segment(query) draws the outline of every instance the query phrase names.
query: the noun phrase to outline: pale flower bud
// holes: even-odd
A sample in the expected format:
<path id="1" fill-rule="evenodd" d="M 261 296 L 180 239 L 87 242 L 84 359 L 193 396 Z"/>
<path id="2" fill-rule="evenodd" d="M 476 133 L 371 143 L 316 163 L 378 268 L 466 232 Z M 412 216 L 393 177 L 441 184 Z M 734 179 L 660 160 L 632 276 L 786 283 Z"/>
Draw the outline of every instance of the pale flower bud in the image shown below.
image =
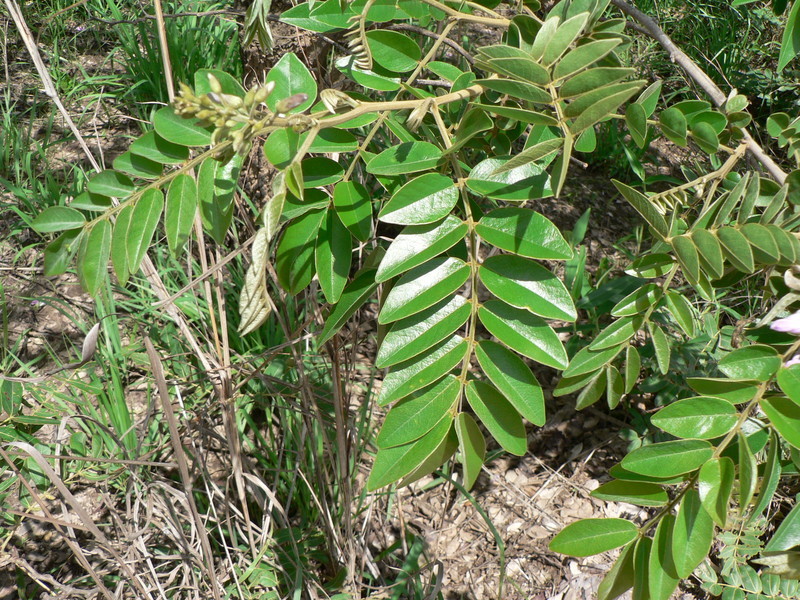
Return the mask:
<path id="1" fill-rule="evenodd" d="M 770 328 L 776 331 L 800 336 L 800 310 L 787 317 L 775 320 L 770 324 Z"/>

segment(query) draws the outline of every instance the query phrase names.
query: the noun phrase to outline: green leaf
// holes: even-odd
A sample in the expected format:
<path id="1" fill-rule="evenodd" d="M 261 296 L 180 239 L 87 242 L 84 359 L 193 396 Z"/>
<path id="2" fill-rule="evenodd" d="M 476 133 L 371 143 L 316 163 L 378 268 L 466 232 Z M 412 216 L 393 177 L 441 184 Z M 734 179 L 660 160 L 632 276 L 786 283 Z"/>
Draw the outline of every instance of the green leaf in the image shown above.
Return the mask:
<path id="1" fill-rule="evenodd" d="M 650 600 L 649 591 L 649 565 L 648 565 L 652 548 L 652 538 L 640 537 L 636 542 L 634 553 L 634 582 L 632 594 L 632 600 Z"/>
<path id="2" fill-rule="evenodd" d="M 637 102 L 627 105 L 625 116 L 628 129 L 635 144 L 640 148 L 644 148 L 646 143 L 647 133 L 647 115 L 643 106 Z"/>
<path id="3" fill-rule="evenodd" d="M 382 450 L 378 452 L 367 483 L 367 490 L 373 491 L 396 481 L 410 474 L 420 465 L 426 461 L 447 437 L 452 428 L 452 417 L 448 415 L 435 425 L 432 430 L 421 438 L 411 443 Z"/>
<path id="4" fill-rule="evenodd" d="M 352 252 L 351 235 L 347 228 L 342 224 L 335 211 L 329 209 L 325 219 L 322 223 L 316 242 L 315 253 L 315 266 L 320 286 L 327 302 L 334 304 L 339 301 L 349 276 L 352 259 Z"/>
<path id="5" fill-rule="evenodd" d="M 718 364 L 719 369 L 727 376 L 732 379 L 742 379 L 746 378 L 761 381 L 767 381 L 777 372 L 781 365 L 781 359 L 776 350 L 769 346 L 758 344 L 739 348 L 727 354 Z"/>
<path id="6" fill-rule="evenodd" d="M 672 557 L 676 574 L 683 579 L 688 578 L 699 564 L 706 558 L 712 545 L 714 529 L 714 523 L 702 505 L 697 491 L 693 487 L 685 492 L 676 518 L 672 538 Z"/>
<path id="7" fill-rule="evenodd" d="M 333 184 L 341 180 L 344 174 L 344 168 L 337 162 L 331 159 L 324 157 L 315 157 L 305 159 L 301 162 L 301 166 L 303 181 L 303 187 L 307 189 L 329 185 Z"/>
<path id="8" fill-rule="evenodd" d="M 360 242 L 370 241 L 372 234 L 372 211 L 371 198 L 367 189 L 361 183 L 350 181 L 341 181 L 334 186 L 333 202 L 335 210 L 343 223 Z"/>
<path id="9" fill-rule="evenodd" d="M 612 180 L 612 182 L 618 190 L 625 198 L 661 237 L 666 238 L 669 234 L 669 227 L 661 214 L 656 209 L 648 198 L 636 190 L 616 180 Z"/>
<path id="10" fill-rule="evenodd" d="M 384 302 L 378 320 L 379 324 L 389 323 L 415 314 L 448 296 L 460 288 L 466 281 L 470 273 L 470 268 L 460 259 L 449 257 L 437 257 L 409 271 L 400 278 L 390 291 Z"/>
<path id="11" fill-rule="evenodd" d="M 721 244 L 724 255 L 736 269 L 745 273 L 751 273 L 755 270 L 754 259 L 751 247 L 742 233 L 737 229 L 725 226 L 718 229 L 716 234 Z"/>
<path id="12" fill-rule="evenodd" d="M 686 276 L 692 281 L 697 281 L 699 277 L 700 264 L 698 250 L 688 235 L 672 237 L 671 241 L 672 247 L 681 266 Z"/>
<path id="13" fill-rule="evenodd" d="M 471 380 L 466 387 L 466 396 L 469 403 L 475 413 L 498 443 L 507 451 L 518 456 L 523 456 L 527 451 L 527 439 L 524 425 L 520 416 L 511 404 L 492 386 L 479 381 Z"/>
<path id="14" fill-rule="evenodd" d="M 489 79 L 479 79 L 474 82 L 480 85 L 487 89 L 511 96 L 519 99 L 540 104 L 545 104 L 549 105 L 552 101 L 551 95 L 541 88 L 535 85 L 526 82 L 508 79 L 493 78 Z"/>
<path id="15" fill-rule="evenodd" d="M 408 226 L 396 237 L 387 250 L 378 270 L 376 280 L 380 283 L 388 280 L 444 252 L 464 238 L 468 230 L 467 224 L 450 214 L 440 223 L 422 225 Z"/>
<path id="16" fill-rule="evenodd" d="M 466 489 L 470 489 L 474 484 L 481 470 L 485 456 L 486 446 L 485 440 L 475 420 L 468 413 L 459 413 L 455 421 L 455 427 L 459 442 L 459 448 L 463 470 L 463 482 Z"/>
<path id="17" fill-rule="evenodd" d="M 266 158 L 271 164 L 280 169 L 284 169 L 290 165 L 297 155 L 300 145 L 300 135 L 291 129 L 286 128 L 282 128 L 272 132 L 264 143 L 262 150 Z"/>
<path id="18" fill-rule="evenodd" d="M 791 550 L 800 544 L 800 503 L 797 503 L 795 498 L 795 503 L 793 507 L 790 511 L 784 518 L 780 525 L 764 548 L 764 552 L 782 552 Z"/>
<path id="19" fill-rule="evenodd" d="M 367 89 L 383 92 L 389 92 L 399 90 L 401 86 L 400 78 L 393 78 L 377 74 L 370 70 L 364 70 L 360 69 L 355 66 L 355 57 L 351 55 L 345 55 L 335 61 L 336 68 L 356 83 Z M 347 124 L 339 126 L 350 128 L 350 121 Z M 374 120 L 372 117 L 363 119 L 369 122 Z"/>
<path id="20" fill-rule="evenodd" d="M 153 120 L 154 129 L 159 136 L 171 143 L 188 147 L 199 146 L 207 146 L 211 144 L 211 131 L 197 125 L 197 118 L 185 118 L 177 114 L 171 106 L 160 108 L 154 115 Z"/>
<path id="21" fill-rule="evenodd" d="M 725 528 L 728 512 L 728 505 L 733 486 L 734 476 L 734 463 L 729 457 L 713 458 L 705 463 L 700 470 L 698 478 L 698 492 L 700 500 L 705 510 L 720 527 Z"/>
<path id="22" fill-rule="evenodd" d="M 547 18 L 542 24 L 533 41 L 528 52 L 532 58 L 538 62 L 542 62 L 542 58 L 546 47 L 555 34 L 560 23 L 563 17 L 563 12 L 560 16 L 550 13 Z"/>
<path id="23" fill-rule="evenodd" d="M 779 265 L 786 266 L 792 265 L 800 261 L 800 255 L 798 255 L 798 241 L 790 233 L 775 225 L 767 224 L 765 226 L 773 237 L 779 250 L 780 256 Z M 74 206 L 75 201 L 71 204 Z"/>
<path id="24" fill-rule="evenodd" d="M 465 357 L 468 347 L 467 341 L 457 334 L 436 344 L 431 348 L 407 361 L 397 364 L 383 380 L 377 403 L 382 406 L 405 397 L 439 379 L 456 367 Z"/>
<path id="25" fill-rule="evenodd" d="M 724 260 L 720 243 L 714 235 L 705 229 L 697 229 L 692 232 L 692 241 L 696 246 L 702 268 L 713 278 L 721 278 L 724 274 Z"/>
<path id="26" fill-rule="evenodd" d="M 591 496 L 605 501 L 618 502 L 624 502 L 640 506 L 654 507 L 666 505 L 669 499 L 665 490 L 659 485 L 653 483 L 618 480 L 612 480 L 591 492 Z"/>
<path id="27" fill-rule="evenodd" d="M 579 35 L 588 21 L 589 15 L 587 11 L 574 16 L 561 23 L 557 29 L 547 42 L 541 58 L 544 65 L 550 65 L 560 58 L 562 54 L 566 51 Z"/>
<path id="28" fill-rule="evenodd" d="M 401 33 L 387 30 L 373 30 L 366 33 L 367 42 L 374 61 L 381 67 L 395 73 L 403 73 L 411 71 L 417 66 L 421 57 L 421 48 L 414 40 Z"/>
<path id="29" fill-rule="evenodd" d="M 131 274 L 128 259 L 128 232 L 133 212 L 133 205 L 128 205 L 123 207 L 117 215 L 113 230 L 110 254 L 113 266 L 117 277 L 120 284 L 124 286 L 127 282 Z"/>
<path id="30" fill-rule="evenodd" d="M 566 351 L 558 336 L 544 320 L 532 314 L 527 310 L 515 308 L 497 300 L 489 300 L 479 308 L 478 313 L 481 322 L 492 335 L 509 347 L 517 352 L 542 364 L 558 369 L 563 369 L 567 366 L 568 360 Z"/>
<path id="31" fill-rule="evenodd" d="M 299 4 L 281 13 L 280 18 L 282 22 L 307 30 L 325 33 L 339 29 L 347 29 L 349 24 L 348 18 L 355 16 L 350 6 L 340 7 L 340 0 L 328 0 L 328 1 L 311 5 L 307 3 Z M 315 8 L 312 14 L 311 8 Z"/>
<path id="32" fill-rule="evenodd" d="M 777 381 L 782 391 L 796 403 L 800 404 L 800 365 L 794 365 L 787 368 L 783 368 L 778 372 Z"/>
<path id="33" fill-rule="evenodd" d="M 475 347 L 475 354 L 484 373 L 503 395 L 522 416 L 533 424 L 543 426 L 546 419 L 543 392 L 538 382 L 528 366 L 516 355 L 497 343 L 484 340 Z"/>
<path id="34" fill-rule="evenodd" d="M 649 118 L 654 113 L 657 106 L 661 91 L 662 85 L 662 80 L 656 80 L 643 91 L 637 99 L 636 103 L 642 106 L 646 118 Z"/>
<path id="35" fill-rule="evenodd" d="M 710 443 L 700 440 L 678 440 L 651 444 L 635 449 L 626 456 L 621 463 L 624 468 L 633 472 L 645 475 L 665 478 L 691 472 L 697 469 L 713 456 L 713 448 Z"/>
<path id="36" fill-rule="evenodd" d="M 528 147 L 501 165 L 492 175 L 498 175 L 536 161 L 548 156 L 561 149 L 564 144 L 564 138 L 557 137 L 549 139 Z"/>
<path id="37" fill-rule="evenodd" d="M 625 102 L 641 89 L 643 84 L 638 81 L 617 84 L 608 87 L 619 88 L 619 91 L 607 90 L 603 88 L 579 97 L 570 104 L 565 111 L 569 117 L 576 116 L 575 120 L 569 126 L 571 132 L 576 135 L 612 114 Z M 594 94 L 601 95 L 592 103 L 586 106 Z M 602 94 L 604 91 L 608 95 Z"/>
<path id="38" fill-rule="evenodd" d="M 672 558 L 673 538 L 673 530 L 676 518 L 671 514 L 666 514 L 661 519 L 655 532 L 649 557 L 647 573 L 649 596 L 650 600 L 668 600 L 678 585 L 679 581 Z"/>
<path id="39" fill-rule="evenodd" d="M 641 359 L 638 350 L 632 346 L 628 346 L 626 349 L 625 368 L 624 372 L 625 388 L 625 393 L 630 393 L 633 389 L 638 379 L 641 367 Z"/>
<path id="40" fill-rule="evenodd" d="M 320 333 L 317 343 L 320 347 L 332 338 L 344 325 L 349 319 L 371 296 L 378 284 L 375 280 L 375 269 L 365 269 L 358 274 L 345 288 L 339 301 L 326 319 L 324 327 Z"/>
<path id="41" fill-rule="evenodd" d="M 198 203 L 197 194 L 197 184 L 193 178 L 184 174 L 179 174 L 171 181 L 167 194 L 165 218 L 165 224 L 166 236 L 169 248 L 174 256 L 178 255 L 190 237 L 193 223 L 195 218 Z"/>
<path id="42" fill-rule="evenodd" d="M 607 369 L 602 369 L 596 372 L 586 387 L 583 388 L 576 399 L 576 410 L 582 410 L 598 401 L 606 392 L 608 387 L 607 374 Z"/>
<path id="43" fill-rule="evenodd" d="M 574 377 L 595 371 L 603 367 L 617 356 L 624 346 L 618 345 L 603 350 L 593 351 L 587 347 L 580 350 L 572 359 L 569 365 L 564 371 L 563 376 L 569 378 Z"/>
<path id="44" fill-rule="evenodd" d="M 600 584 L 597 591 L 597 600 L 613 600 L 621 595 L 631 588 L 634 584 L 634 557 L 635 543 L 630 543 L 624 547 L 611 569 L 607 572 Z"/>
<path id="45" fill-rule="evenodd" d="M 164 206 L 164 195 L 159 189 L 149 189 L 143 194 L 135 205 L 127 231 L 127 258 L 128 268 L 131 274 L 136 273 L 149 247 L 156 229 L 161 218 Z"/>
<path id="46" fill-rule="evenodd" d="M 716 153 L 719 148 L 719 139 L 712 126 L 705 122 L 692 123 L 691 132 L 693 138 L 702 151 L 712 155 Z"/>
<path id="47" fill-rule="evenodd" d="M 455 66 L 445 62 L 439 61 L 431 61 L 427 63 L 427 68 L 432 72 L 442 78 L 452 83 L 460 76 L 465 72 Z"/>
<path id="48" fill-rule="evenodd" d="M 558 120 L 554 117 L 545 113 L 512 106 L 485 104 L 474 104 L 473 106 L 478 109 L 484 111 L 503 117 L 524 123 L 535 125 L 558 126 Z"/>
<path id="49" fill-rule="evenodd" d="M 625 393 L 625 384 L 624 379 L 617 368 L 613 365 L 606 365 L 606 395 L 608 406 L 612 409 L 617 407 Z"/>
<path id="50" fill-rule="evenodd" d="M 110 170 L 105 170 L 90 179 L 87 185 L 88 191 L 91 193 L 114 198 L 124 198 L 135 192 L 135 187 L 132 181 L 126 176 L 116 171 Z"/>
<path id="51" fill-rule="evenodd" d="M 610 314 L 615 317 L 630 316 L 644 312 L 661 299 L 662 291 L 660 285 L 649 283 L 642 286 L 622 299 L 611 309 Z"/>
<path id="52" fill-rule="evenodd" d="M 681 476 L 675 476 L 667 478 L 648 476 L 632 472 L 625 469 L 619 464 L 616 464 L 609 469 L 609 475 L 617 479 L 628 481 L 652 483 L 655 483 L 659 485 L 672 485 L 682 483 L 685 479 Z"/>
<path id="53" fill-rule="evenodd" d="M 605 67 L 599 67 L 584 71 L 572 77 L 563 83 L 559 90 L 559 96 L 563 99 L 581 95 L 594 90 L 617 82 L 635 73 L 635 69 L 629 68 Z"/>
<path id="54" fill-rule="evenodd" d="M 31 225 L 34 230 L 39 233 L 47 233 L 80 228 L 84 226 L 86 222 L 84 215 L 79 211 L 72 208 L 61 206 L 51 206 L 42 211 L 33 221 Z"/>
<path id="55" fill-rule="evenodd" d="M 287 53 L 270 69 L 265 79 L 265 84 L 275 82 L 275 87 L 266 100 L 266 104 L 271 111 L 276 112 L 278 107 L 278 103 L 297 94 L 305 94 L 308 98 L 289 111 L 293 113 L 300 113 L 313 105 L 317 95 L 317 85 L 312 75 L 302 62 L 298 59 L 294 53 Z"/>
<path id="56" fill-rule="evenodd" d="M 379 448 L 388 448 L 413 442 L 428 433 L 450 410 L 458 398 L 461 390 L 460 381 L 455 377 L 451 375 L 438 382 L 398 402 L 387 414 L 376 441 Z"/>
<path id="57" fill-rule="evenodd" d="M 356 151 L 359 145 L 358 141 L 354 135 L 348 131 L 332 127 L 319 130 L 310 145 L 308 151 L 312 153 L 338 153 Z M 308 134 L 305 134 L 299 137 L 301 143 Z"/>
<path id="58" fill-rule="evenodd" d="M 436 469 L 441 466 L 453 456 L 458 448 L 458 439 L 453 426 L 451 427 L 446 437 L 425 460 L 420 463 L 412 472 L 404 477 L 399 483 L 400 486 L 406 486 L 430 474 Z M 445 419 L 453 423 L 453 415 L 448 415 Z"/>
<path id="59" fill-rule="evenodd" d="M 617 39 L 600 40 L 588 43 L 577 47 L 566 54 L 555 66 L 553 70 L 553 79 L 556 80 L 562 79 L 580 71 L 600 60 L 612 51 L 620 44 L 621 40 Z"/>
<path id="60" fill-rule="evenodd" d="M 104 212 L 113 206 L 110 198 L 87 192 L 82 192 L 72 200 L 69 205 L 70 208 L 95 212 Z"/>
<path id="61" fill-rule="evenodd" d="M 128 151 L 114 159 L 113 164 L 113 169 L 130 175 L 144 179 L 154 179 L 160 177 L 163 170 L 162 164 L 151 160 Z"/>
<path id="62" fill-rule="evenodd" d="M 780 253 L 777 242 L 769 230 L 763 225 L 755 223 L 747 223 L 742 226 L 740 230 L 752 247 L 755 261 L 761 264 L 774 264 L 778 262 L 780 258 Z"/>
<path id="63" fill-rule="evenodd" d="M 379 214 L 379 219 L 387 223 L 403 225 L 418 225 L 432 223 L 440 220 L 447 216 L 458 201 L 459 192 L 451 178 L 435 173 L 428 173 L 411 180 L 398 190 L 383 207 Z"/>
<path id="64" fill-rule="evenodd" d="M 758 382 L 749 379 L 743 380 L 733 380 L 722 378 L 687 378 L 688 385 L 698 394 L 722 398 L 734 404 L 746 402 L 752 399 L 758 391 Z"/>
<path id="65" fill-rule="evenodd" d="M 527 309 L 536 314 L 545 318 L 558 319 L 572 322 L 576 320 L 577 313 L 569 293 L 561 281 L 547 269 L 530 260 L 512 255 L 500 255 L 487 258 L 479 268 L 479 277 L 488 290 L 502 300 L 514 306 Z"/>
<path id="66" fill-rule="evenodd" d="M 74 256 L 80 246 L 85 233 L 83 229 L 73 229 L 63 233 L 50 243 L 46 247 L 44 251 L 43 266 L 45 276 L 53 276 L 63 274 L 70 265 Z"/>
<path id="67" fill-rule="evenodd" d="M 739 430 L 738 437 L 738 446 L 739 480 L 740 484 L 739 493 L 739 510 L 741 516 L 745 513 L 754 495 L 757 483 L 758 473 L 757 462 L 744 433 Z"/>
<path id="68" fill-rule="evenodd" d="M 734 427 L 738 420 L 738 413 L 732 404 L 719 398 L 702 396 L 680 400 L 661 409 L 652 419 L 652 423 L 668 433 L 681 438 L 712 439 L 726 434 Z"/>
<path id="69" fill-rule="evenodd" d="M 634 524 L 624 519 L 612 518 L 602 519 L 583 519 L 567 526 L 553 538 L 549 545 L 551 551 L 576 557 L 583 557 L 599 554 L 627 544 L 636 538 L 638 530 Z"/>
<path id="70" fill-rule="evenodd" d="M 187 147 L 170 142 L 155 133 L 153 130 L 145 134 L 133 142 L 130 147 L 130 152 L 137 155 L 161 164 L 180 164 L 186 161 L 189 156 L 189 150 Z"/>
<path id="71" fill-rule="evenodd" d="M 500 172 L 502 168 L 508 161 L 500 158 L 490 158 L 481 162 L 472 169 L 466 182 L 468 188 L 476 194 L 495 199 L 513 202 L 544 198 L 553 195 L 550 186 L 549 176 L 541 164 L 532 162 L 512 169 L 508 171 Z"/>
<path id="72" fill-rule="evenodd" d="M 763 512 L 769 505 L 777 489 L 780 480 L 781 472 L 781 461 L 780 440 L 775 431 L 771 431 L 768 454 L 767 459 L 764 465 L 763 477 L 755 503 L 755 505 L 747 521 L 752 522 L 755 518 L 760 517 Z"/>
<path id="73" fill-rule="evenodd" d="M 777 68 L 778 72 L 782 71 L 800 52 L 800 4 L 794 2 L 787 19 L 787 23 L 782 35 L 781 48 L 778 60 L 778 64 Z"/>
<path id="74" fill-rule="evenodd" d="M 377 355 L 376 364 L 377 368 L 384 368 L 407 360 L 423 352 L 452 333 L 465 323 L 471 312 L 471 305 L 461 296 L 446 298 L 421 312 L 396 322 L 385 336 Z"/>
<path id="75" fill-rule="evenodd" d="M 594 351 L 615 347 L 628 341 L 639 331 L 644 321 L 643 317 L 636 316 L 618 319 L 607 327 L 597 335 L 593 341 L 589 344 L 588 349 Z"/>
<path id="76" fill-rule="evenodd" d="M 232 220 L 234 204 L 233 198 L 239 171 L 243 157 L 236 155 L 230 160 L 224 163 L 211 157 L 206 158 L 201 165 L 197 177 L 198 204 L 204 229 L 218 244 L 223 244 Z"/>
<path id="77" fill-rule="evenodd" d="M 661 112 L 659 116 L 659 126 L 666 137 L 671 141 L 679 146 L 684 147 L 687 145 L 687 120 L 683 113 L 675 107 L 671 107 Z"/>
<path id="78" fill-rule="evenodd" d="M 760 406 L 769 419 L 773 426 L 784 439 L 787 442 L 796 448 L 800 449 L 800 405 L 789 398 L 777 397 L 761 399 Z"/>
<path id="79" fill-rule="evenodd" d="M 514 57 L 493 58 L 487 61 L 480 60 L 476 61 L 475 65 L 483 69 L 514 79 L 542 86 L 547 85 L 550 81 L 550 76 L 546 69 L 526 56 Z M 481 52 L 485 49 L 481 47 Z"/>
<path id="80" fill-rule="evenodd" d="M 563 237 L 559 229 L 549 220 L 540 214 L 530 209 L 513 207 L 506 207 L 496 209 L 483 216 L 475 228 L 480 237 L 489 243 L 501 249 L 531 258 L 556 260 L 561 259 L 568 259 L 572 257 L 572 249 Z"/>
<path id="81" fill-rule="evenodd" d="M 461 119 L 453 136 L 453 144 L 445 150 L 444 155 L 449 155 L 461 149 L 464 145 L 481 132 L 494 128 L 494 122 L 483 110 L 470 108 Z M 520 82 L 509 82 L 514 84 L 525 85 Z"/>
<path id="82" fill-rule="evenodd" d="M 434 168 L 442 157 L 442 151 L 430 142 L 415 141 L 413 142 L 405 142 L 386 149 L 370 160 L 367 164 L 367 172 L 376 175 L 385 175 L 392 176 L 423 171 Z"/>
<path id="83" fill-rule="evenodd" d="M 326 215 L 327 210 L 319 210 L 306 213 L 289 224 L 284 231 L 276 251 L 275 268 L 281 286 L 292 295 L 296 295 L 310 283 L 315 271 L 315 241 L 321 225 Z"/>
<path id="84" fill-rule="evenodd" d="M 654 348 L 657 362 L 660 372 L 665 376 L 669 371 L 671 350 L 668 337 L 660 326 L 649 320 L 648 325 L 648 329 Z"/>
<path id="85" fill-rule="evenodd" d="M 205 94 L 212 91 L 209 79 L 209 75 L 213 75 L 219 83 L 223 93 L 240 97 L 245 97 L 245 91 L 240 82 L 236 80 L 233 76 L 224 71 L 216 69 L 198 69 L 194 75 L 195 95 Z"/>
<path id="86" fill-rule="evenodd" d="M 89 295 L 96 296 L 107 275 L 107 268 L 109 259 L 112 233 L 111 221 L 105 220 L 98 221 L 85 238 L 86 242 L 80 249 L 78 259 L 78 271 L 82 286 Z"/>
<path id="87" fill-rule="evenodd" d="M 695 313 L 692 305 L 686 297 L 682 294 L 673 290 L 667 290 L 665 297 L 667 309 L 687 336 L 691 338 L 695 337 Z"/>

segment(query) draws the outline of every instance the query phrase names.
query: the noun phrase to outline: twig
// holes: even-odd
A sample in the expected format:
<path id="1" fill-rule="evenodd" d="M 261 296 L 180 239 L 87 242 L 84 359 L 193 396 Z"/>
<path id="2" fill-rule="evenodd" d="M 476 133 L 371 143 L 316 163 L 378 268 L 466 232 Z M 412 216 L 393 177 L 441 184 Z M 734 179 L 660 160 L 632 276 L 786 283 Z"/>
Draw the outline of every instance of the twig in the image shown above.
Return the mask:
<path id="1" fill-rule="evenodd" d="M 153 0 L 157 29 L 161 51 L 162 62 L 164 69 L 164 76 L 166 81 L 168 96 L 171 103 L 174 99 L 174 88 L 172 71 L 163 12 L 161 0 Z"/>
<path id="2" fill-rule="evenodd" d="M 640 24 L 644 32 L 660 44 L 668 53 L 671 61 L 678 64 L 689 76 L 710 98 L 717 107 L 722 107 L 725 103 L 727 98 L 725 94 L 701 68 L 676 45 L 667 34 L 663 31 L 655 20 L 624 0 L 611 0 L 613 5 Z M 781 168 L 761 147 L 746 130 L 742 129 L 743 136 L 749 153 L 758 161 L 779 184 L 784 185 L 787 175 Z"/>
<path id="3" fill-rule="evenodd" d="M 203 564 L 215 600 L 221 600 L 219 589 L 219 584 L 214 566 L 213 554 L 205 525 L 196 506 L 193 487 L 185 452 L 182 446 L 177 424 L 177 420 L 173 410 L 160 357 L 148 335 L 144 335 L 144 341 L 145 347 L 165 415 L 176 461 L 188 504 L 198 533 L 205 560 Z"/>
<path id="4" fill-rule="evenodd" d="M 387 29 L 403 31 L 409 31 L 428 37 L 436 39 L 440 36 L 435 31 L 431 31 L 418 26 L 402 23 L 397 23 L 389 26 Z M 465 58 L 470 65 L 474 65 L 474 59 L 471 54 L 456 42 L 448 38 L 443 38 L 443 43 L 453 49 Z"/>

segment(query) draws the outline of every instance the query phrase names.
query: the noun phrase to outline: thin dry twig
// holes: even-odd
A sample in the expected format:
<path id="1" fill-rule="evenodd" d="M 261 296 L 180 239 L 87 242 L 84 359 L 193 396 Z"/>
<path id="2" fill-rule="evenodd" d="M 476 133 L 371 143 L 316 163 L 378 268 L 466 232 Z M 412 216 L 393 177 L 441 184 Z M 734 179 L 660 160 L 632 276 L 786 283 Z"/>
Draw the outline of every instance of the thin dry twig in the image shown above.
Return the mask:
<path id="1" fill-rule="evenodd" d="M 164 411 L 181 479 L 193 519 L 199 535 L 205 561 L 203 562 L 213 595 L 216 600 L 221 600 L 219 584 L 214 566 L 213 555 L 207 532 L 194 500 L 192 481 L 177 425 L 177 420 L 172 407 L 161 360 L 149 336 L 145 335 L 144 340 L 146 350 Z"/>

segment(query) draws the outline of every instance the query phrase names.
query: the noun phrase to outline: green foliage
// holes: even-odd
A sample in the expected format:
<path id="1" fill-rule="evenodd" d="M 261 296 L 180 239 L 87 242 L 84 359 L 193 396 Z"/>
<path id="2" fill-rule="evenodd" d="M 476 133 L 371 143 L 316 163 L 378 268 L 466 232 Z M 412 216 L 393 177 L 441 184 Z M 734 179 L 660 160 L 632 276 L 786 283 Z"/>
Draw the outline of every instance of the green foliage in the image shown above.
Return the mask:
<path id="1" fill-rule="evenodd" d="M 50 206 L 31 222 L 35 232 L 61 234 L 46 248 L 45 272 L 59 273 L 76 257 L 84 289 L 94 294 L 107 285 L 109 259 L 121 286 L 135 275 L 162 222 L 172 255 L 184 254 L 198 213 L 205 235 L 218 246 L 239 243 L 231 231 L 239 171 L 256 138 L 267 137 L 263 153 L 278 173 L 258 221 L 248 270 L 241 283 L 239 335 L 258 334 L 276 306 L 266 275 L 273 272 L 286 303 L 305 296 L 328 305 L 316 331 L 315 348 L 338 352 L 347 322 L 364 306 L 376 300 L 379 344 L 374 366 L 388 369 L 377 404 L 389 407 L 377 438 L 367 491 L 414 482 L 456 459 L 466 490 L 475 483 L 492 442 L 516 456 L 527 453 L 526 423 L 545 424 L 545 395 L 533 369 L 563 370 L 553 396 L 574 396 L 579 410 L 605 399 L 611 410 L 635 395 L 656 405 L 649 415 L 640 415 L 640 437 L 595 496 L 656 509 L 640 526 L 624 519 L 588 519 L 569 525 L 551 541 L 551 550 L 579 557 L 622 548 L 599 594 L 608 600 L 633 587 L 635 596 L 664 600 L 703 563 L 717 538 L 723 539 L 734 524 L 760 523 L 786 469 L 781 460 L 788 447 L 800 448 L 800 378 L 795 367 L 785 366 L 799 345 L 747 325 L 767 305 L 726 306 L 742 289 L 779 301 L 775 313 L 796 301 L 800 285 L 790 268 L 800 257 L 797 171 L 779 185 L 746 165 L 747 98 L 733 92 L 721 108 L 696 98 L 667 101 L 659 83 L 637 78 L 625 59 L 633 40 L 623 32 L 625 21 L 607 15 L 608 2 L 561 2 L 537 19 L 524 10 L 510 19 L 431 1 L 366 2 L 358 6 L 332 1 L 294 6 L 282 16 L 286 22 L 321 33 L 345 29 L 351 54 L 333 63 L 349 82 L 343 89 L 320 89 L 310 70 L 293 53 L 285 54 L 258 87 L 246 91 L 224 71 L 200 70 L 171 106 L 154 112 L 149 130 L 113 166 L 89 179 L 86 194 L 67 206 Z M 618 126 L 630 135 L 637 161 L 652 139 L 690 149 L 698 159 L 677 178 L 655 181 L 638 168 L 643 186 L 612 181 L 621 197 L 641 218 L 640 245 L 624 266 L 625 275 L 592 286 L 585 272 L 588 213 L 569 238 L 527 202 L 563 198 L 574 152 L 596 153 L 595 128 Z M 434 61 L 446 35 L 459 22 L 498 26 L 505 32 L 501 42 L 476 48 L 473 61 L 450 65 Z M 796 507 L 787 512 L 769 543 L 750 552 L 779 575 L 795 575 L 799 517 Z M 741 563 L 723 573 L 727 585 L 768 597 L 781 586 L 766 572 Z M 785 113 L 775 113 L 766 124 L 767 132 L 800 162 L 800 125 Z M 384 23 L 412 18 L 424 24 L 447 21 L 436 41 L 424 41 L 387 29 Z M 425 69 L 449 82 L 445 90 L 417 81 Z M 794 50 L 791 23 L 780 66 Z M 407 572 L 418 569 L 416 548 L 403 565 Z M 590 314 L 588 327 L 570 325 Z"/>

